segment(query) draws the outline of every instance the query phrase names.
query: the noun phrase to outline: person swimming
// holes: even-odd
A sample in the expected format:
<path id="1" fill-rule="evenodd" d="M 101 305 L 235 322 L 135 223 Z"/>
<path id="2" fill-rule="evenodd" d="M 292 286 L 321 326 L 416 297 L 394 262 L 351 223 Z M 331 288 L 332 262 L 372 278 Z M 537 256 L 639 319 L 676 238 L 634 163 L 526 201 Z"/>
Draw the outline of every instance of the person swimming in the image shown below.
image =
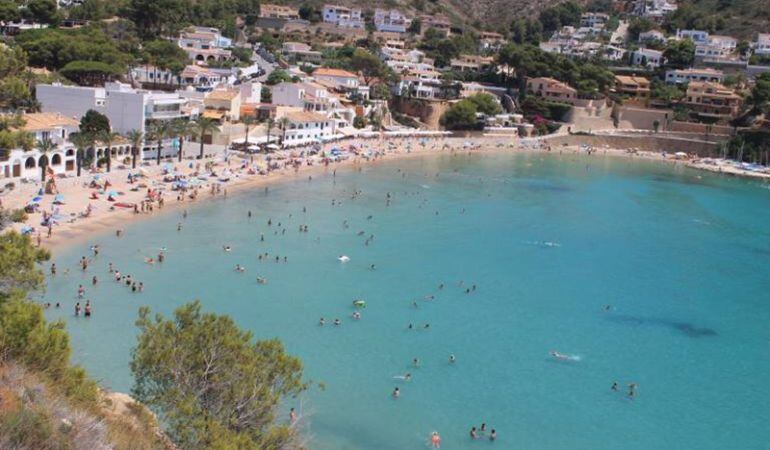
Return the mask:
<path id="1" fill-rule="evenodd" d="M 340 319 L 336 318 L 334 320 L 334 325 L 337 326 L 341 325 L 341 323 L 342 323 Z"/>
<path id="2" fill-rule="evenodd" d="M 225 245 L 224 244 L 223 249 L 225 252 L 229 252 L 231 251 L 231 247 L 229 245 Z"/>
<path id="3" fill-rule="evenodd" d="M 570 355 L 561 353 L 557 351 L 551 351 L 550 354 L 553 358 L 564 361 L 579 361 L 581 357 L 574 355 Z"/>
<path id="4" fill-rule="evenodd" d="M 456 362 L 456 358 L 454 354 L 450 354 L 449 358 L 449 362 L 451 363 L 455 363 Z"/>
<path id="5" fill-rule="evenodd" d="M 470 434 L 471 439 L 478 439 L 478 436 L 477 429 L 474 425 L 471 429 L 469 434 Z"/>
<path id="6" fill-rule="evenodd" d="M 400 389 L 397 387 L 396 386 L 392 393 L 392 397 L 395 398 L 399 398 L 400 394 Z"/>
<path id="7" fill-rule="evenodd" d="M 441 438 L 438 432 L 434 431 L 435 432 L 432 432 L 430 440 L 431 440 L 431 444 L 433 448 L 440 448 L 441 440 Z"/>
<path id="8" fill-rule="evenodd" d="M 321 326 L 325 325 L 325 320 L 322 316 L 319 321 L 319 325 Z"/>
<path id="9" fill-rule="evenodd" d="M 245 267 L 241 266 L 240 264 L 236 264 L 234 270 L 240 273 L 246 272 L 245 271 Z"/>

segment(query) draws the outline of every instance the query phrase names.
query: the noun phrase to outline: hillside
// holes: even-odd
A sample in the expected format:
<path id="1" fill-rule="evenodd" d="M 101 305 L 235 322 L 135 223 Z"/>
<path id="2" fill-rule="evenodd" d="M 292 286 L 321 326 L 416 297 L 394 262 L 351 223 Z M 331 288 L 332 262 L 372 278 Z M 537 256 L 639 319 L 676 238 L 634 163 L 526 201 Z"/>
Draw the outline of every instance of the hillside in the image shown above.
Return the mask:
<path id="1" fill-rule="evenodd" d="M 470 2 L 466 0 L 339 0 L 338 4 L 372 10 L 376 8 L 396 8 L 412 14 L 447 14 L 455 25 L 487 30 L 506 31 L 514 19 L 536 19 L 541 11 L 551 6 L 566 2 L 568 0 L 477 0 Z M 755 37 L 757 32 L 770 30 L 770 11 L 765 0 L 682 0 L 678 2 L 680 8 L 664 25 L 673 31 L 677 28 L 697 28 L 706 29 L 712 33 L 725 34 L 751 40 Z M 596 10 L 607 10 L 614 8 L 630 10 L 631 0 L 613 2 L 609 0 L 574 0 L 578 4 Z M 297 6 L 310 5 L 320 9 L 326 1 L 319 0 L 309 1 L 295 0 L 280 2 Z"/>
<path id="2" fill-rule="evenodd" d="M 0 364 L 0 448 L 23 450 L 67 449 L 78 450 L 110 449 L 117 450 L 174 450 L 175 448 L 158 429 L 154 416 L 144 407 L 132 401 L 127 395 L 100 392 L 98 402 L 94 404 L 84 404 L 68 398 L 43 375 L 12 362 L 7 361 Z"/>

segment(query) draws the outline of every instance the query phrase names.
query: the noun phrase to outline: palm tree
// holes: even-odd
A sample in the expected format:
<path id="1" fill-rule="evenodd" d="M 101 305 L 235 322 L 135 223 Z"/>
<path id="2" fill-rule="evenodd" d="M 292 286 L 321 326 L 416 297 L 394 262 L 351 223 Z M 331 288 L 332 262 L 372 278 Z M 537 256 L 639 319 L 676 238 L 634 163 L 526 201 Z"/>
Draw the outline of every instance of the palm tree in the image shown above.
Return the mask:
<path id="1" fill-rule="evenodd" d="M 197 130 L 194 124 L 187 120 L 183 119 L 179 119 L 174 123 L 175 133 L 179 138 L 178 162 L 182 162 L 184 146 L 184 143 L 187 138 L 195 134 Z"/>
<path id="2" fill-rule="evenodd" d="M 275 126 L 275 120 L 271 117 L 269 117 L 266 122 L 267 130 L 267 138 L 266 145 L 270 145 L 270 133 L 271 129 Z"/>
<path id="3" fill-rule="evenodd" d="M 245 127 L 245 147 L 248 147 L 249 131 L 250 127 L 255 123 L 255 119 L 254 116 L 247 115 L 242 118 L 242 121 Z"/>
<path id="4" fill-rule="evenodd" d="M 36 142 L 36 146 L 39 151 L 42 155 L 40 159 L 41 179 L 45 183 L 48 164 L 48 153 L 54 150 L 58 146 L 48 137 L 44 137 L 44 138 Z"/>
<path id="5" fill-rule="evenodd" d="M 80 177 L 81 175 L 82 166 L 86 149 L 89 147 L 91 141 L 89 137 L 83 133 L 79 132 L 77 133 L 73 133 L 69 135 L 69 140 L 76 148 L 76 158 L 77 176 Z"/>
<path id="6" fill-rule="evenodd" d="M 203 159 L 204 151 L 204 136 L 213 130 L 217 129 L 217 124 L 213 120 L 201 117 L 196 121 L 194 125 L 200 142 L 200 151 L 198 159 Z"/>
<path id="7" fill-rule="evenodd" d="M 290 121 L 289 121 L 288 117 L 283 117 L 278 121 L 280 127 L 282 131 L 281 146 L 283 147 L 285 141 L 286 135 L 286 131 Z"/>
<path id="8" fill-rule="evenodd" d="M 173 129 L 172 125 L 170 121 L 157 120 L 150 123 L 150 129 L 147 136 L 157 142 L 156 157 L 157 166 L 161 164 L 162 144 L 163 140 L 168 137 L 171 136 Z"/>
<path id="9" fill-rule="evenodd" d="M 106 145 L 106 151 L 105 155 L 108 174 L 111 170 L 111 152 L 113 144 L 120 136 L 120 134 L 115 132 L 109 131 L 102 131 L 97 134 L 97 139 L 102 143 Z"/>
<path id="10" fill-rule="evenodd" d="M 130 130 L 126 135 L 127 139 L 131 142 L 132 168 L 135 169 L 139 152 L 139 148 L 142 147 L 144 139 L 144 134 L 139 130 Z"/>

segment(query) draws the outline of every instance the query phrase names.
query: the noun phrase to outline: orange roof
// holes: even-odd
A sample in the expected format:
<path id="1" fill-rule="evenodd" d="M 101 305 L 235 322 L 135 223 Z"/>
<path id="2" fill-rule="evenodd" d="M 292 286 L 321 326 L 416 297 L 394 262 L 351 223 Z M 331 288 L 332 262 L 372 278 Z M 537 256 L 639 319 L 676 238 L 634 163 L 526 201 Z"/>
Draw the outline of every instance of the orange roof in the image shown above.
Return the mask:
<path id="1" fill-rule="evenodd" d="M 228 101 L 233 99 L 240 93 L 234 90 L 213 90 L 207 97 L 206 95 L 206 100 L 226 100 Z"/>
<path id="2" fill-rule="evenodd" d="M 357 78 L 357 75 L 345 70 L 340 69 L 328 68 L 323 68 L 323 67 L 315 70 L 313 73 L 314 76 L 323 76 L 340 77 L 353 78 Z"/>
<path id="3" fill-rule="evenodd" d="M 50 129 L 55 127 L 68 126 L 79 127 L 79 121 L 73 118 L 68 117 L 58 113 L 30 113 L 22 115 L 26 123 L 23 128 L 23 129 L 30 132 Z"/>
<path id="4" fill-rule="evenodd" d="M 304 111 L 300 112 L 292 112 L 285 115 L 290 121 L 295 122 L 324 122 L 328 120 L 327 116 L 311 112 Z"/>

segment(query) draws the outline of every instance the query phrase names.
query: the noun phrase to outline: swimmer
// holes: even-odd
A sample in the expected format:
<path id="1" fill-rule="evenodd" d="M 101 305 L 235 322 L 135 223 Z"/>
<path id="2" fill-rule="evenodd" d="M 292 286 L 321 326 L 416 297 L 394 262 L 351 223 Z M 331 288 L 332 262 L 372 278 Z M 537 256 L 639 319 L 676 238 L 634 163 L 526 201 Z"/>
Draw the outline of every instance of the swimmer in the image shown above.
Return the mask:
<path id="1" fill-rule="evenodd" d="M 419 362 L 418 358 L 414 357 L 412 363 L 413 361 L 413 366 L 415 367 L 419 367 Z"/>
<path id="2" fill-rule="evenodd" d="M 79 285 L 78 290 L 78 298 L 82 299 L 84 296 L 85 292 L 85 288 L 81 285 Z"/>
<path id="3" fill-rule="evenodd" d="M 155 260 L 152 258 L 147 257 L 144 259 L 145 263 L 152 265 L 155 263 Z"/>
<path id="4" fill-rule="evenodd" d="M 350 261 L 350 259 L 348 256 L 344 255 L 340 255 L 337 259 L 341 262 L 345 263 Z"/>
<path id="5" fill-rule="evenodd" d="M 394 379 L 402 380 L 407 382 L 411 380 L 411 373 L 405 373 L 407 374 L 393 376 Z"/>
<path id="6" fill-rule="evenodd" d="M 454 363 L 456 362 L 456 358 L 454 354 L 450 354 L 449 359 L 449 363 Z"/>
<path id="7" fill-rule="evenodd" d="M 477 430 L 475 426 L 473 426 L 470 431 L 470 435 L 471 439 L 478 439 L 478 437 Z"/>
<path id="8" fill-rule="evenodd" d="M 96 285 L 98 281 L 96 276 L 93 276 L 92 281 L 92 285 Z"/>
<path id="9" fill-rule="evenodd" d="M 241 264 L 236 264 L 235 268 L 234 270 L 241 273 L 245 272 L 245 267 L 241 266 L 239 265 Z"/>
<path id="10" fill-rule="evenodd" d="M 616 391 L 620 390 L 619 389 L 619 386 L 617 381 L 615 381 L 612 383 L 611 390 Z"/>
<path id="11" fill-rule="evenodd" d="M 51 275 L 55 276 L 56 274 L 56 263 L 52 264 L 50 269 L 51 273 Z"/>
<path id="12" fill-rule="evenodd" d="M 325 320 L 322 316 L 319 321 L 319 325 L 322 326 L 326 325 L 325 324 Z"/>
<path id="13" fill-rule="evenodd" d="M 441 438 L 438 432 L 434 431 L 431 435 L 431 444 L 433 448 L 440 448 L 441 440 Z"/>
<path id="14" fill-rule="evenodd" d="M 400 395 L 400 389 L 397 387 L 395 387 L 394 391 L 392 393 L 392 397 L 394 398 L 398 398 Z"/>
<path id="15" fill-rule="evenodd" d="M 556 351 L 551 351 L 550 354 L 553 357 L 559 360 L 566 361 L 579 361 L 580 357 L 579 356 L 564 354 L 560 353 Z"/>
<path id="16" fill-rule="evenodd" d="M 224 247 L 223 245 L 223 249 L 225 252 L 229 252 L 231 251 L 231 247 L 229 245 L 225 245 Z"/>
<path id="17" fill-rule="evenodd" d="M 360 320 L 361 318 L 361 314 L 357 311 L 352 313 L 351 317 L 356 320 Z"/>
<path id="18" fill-rule="evenodd" d="M 490 433 L 489 440 L 491 441 L 495 441 L 497 436 L 496 430 L 494 429 L 492 429 Z"/>
<path id="19" fill-rule="evenodd" d="M 289 415 L 290 421 L 291 423 L 295 423 L 297 419 L 297 415 L 295 411 L 295 408 L 291 408 L 290 411 Z M 249 210 L 249 217 L 251 216 L 251 212 Z"/>
<path id="20" fill-rule="evenodd" d="M 334 325 L 337 326 L 341 325 L 341 320 L 337 318 L 335 318 L 334 321 Z"/>

